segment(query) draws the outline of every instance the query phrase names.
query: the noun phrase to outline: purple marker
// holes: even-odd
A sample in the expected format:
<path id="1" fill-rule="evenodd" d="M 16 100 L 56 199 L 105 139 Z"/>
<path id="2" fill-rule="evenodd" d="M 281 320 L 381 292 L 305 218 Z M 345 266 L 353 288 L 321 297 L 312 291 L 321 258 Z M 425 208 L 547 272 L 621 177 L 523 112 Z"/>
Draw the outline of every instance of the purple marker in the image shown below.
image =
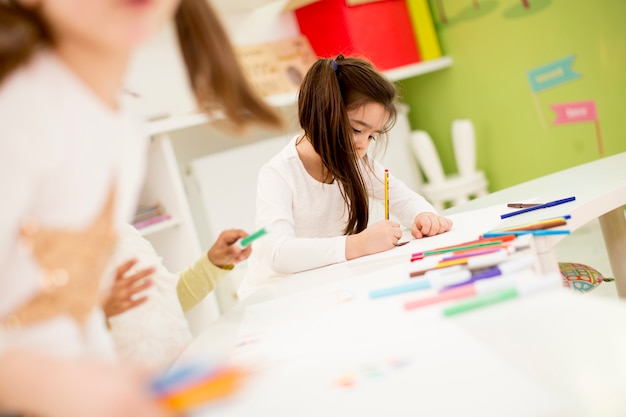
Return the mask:
<path id="1" fill-rule="evenodd" d="M 444 287 L 441 291 L 444 291 L 465 285 L 474 283 L 478 281 L 496 277 L 519 271 L 533 266 L 534 260 L 532 256 L 525 256 L 520 258 L 508 261 L 495 266 L 472 273 L 471 277 L 465 281 L 452 284 Z"/>

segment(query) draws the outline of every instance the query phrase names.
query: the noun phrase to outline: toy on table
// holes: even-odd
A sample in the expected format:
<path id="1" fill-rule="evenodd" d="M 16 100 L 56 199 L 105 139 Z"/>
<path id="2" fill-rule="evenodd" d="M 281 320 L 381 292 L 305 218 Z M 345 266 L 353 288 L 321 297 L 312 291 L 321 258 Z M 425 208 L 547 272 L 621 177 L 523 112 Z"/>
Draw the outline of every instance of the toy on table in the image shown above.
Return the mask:
<path id="1" fill-rule="evenodd" d="M 559 267 L 563 280 L 563 285 L 571 289 L 576 292 L 582 293 L 586 293 L 591 291 L 598 287 L 602 282 L 612 280 L 607 278 L 606 278 L 594 268 L 580 263 L 564 262 L 559 262 Z"/>

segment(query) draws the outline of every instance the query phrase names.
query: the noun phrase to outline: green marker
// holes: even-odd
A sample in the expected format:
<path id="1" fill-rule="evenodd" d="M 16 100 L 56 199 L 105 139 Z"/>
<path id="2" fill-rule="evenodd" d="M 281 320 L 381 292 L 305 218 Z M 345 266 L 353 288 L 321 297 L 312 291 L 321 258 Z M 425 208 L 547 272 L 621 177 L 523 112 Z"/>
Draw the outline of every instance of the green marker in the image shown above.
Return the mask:
<path id="1" fill-rule="evenodd" d="M 477 296 L 469 300 L 458 303 L 443 310 L 443 316 L 451 316 L 482 307 L 498 303 L 509 299 L 518 297 L 519 295 L 515 288 L 512 288 Z"/>
<path id="2" fill-rule="evenodd" d="M 448 317 L 476 309 L 488 306 L 534 293 L 539 291 L 563 286 L 562 285 L 560 276 L 553 275 L 545 277 L 537 277 L 533 278 L 529 277 L 519 281 L 512 287 L 500 289 L 494 289 L 502 284 L 503 281 L 484 281 L 482 286 L 479 282 L 472 284 L 474 288 L 469 290 L 477 295 L 450 306 L 443 309 L 443 315 Z"/>
<path id="3" fill-rule="evenodd" d="M 254 233 L 246 237 L 239 240 L 235 243 L 240 249 L 244 249 L 249 245 L 255 240 L 263 236 L 269 232 L 269 227 L 265 227 L 260 229 Z"/>

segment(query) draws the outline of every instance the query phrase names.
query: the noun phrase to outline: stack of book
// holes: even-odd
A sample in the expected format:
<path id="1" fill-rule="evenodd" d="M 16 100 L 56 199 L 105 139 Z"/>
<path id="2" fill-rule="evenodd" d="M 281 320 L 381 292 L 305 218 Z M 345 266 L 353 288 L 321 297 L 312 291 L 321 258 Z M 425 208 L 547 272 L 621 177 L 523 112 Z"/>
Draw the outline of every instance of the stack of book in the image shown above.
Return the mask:
<path id="1" fill-rule="evenodd" d="M 157 202 L 153 204 L 143 204 L 139 206 L 133 218 L 132 223 L 133 226 L 138 229 L 141 229 L 154 224 L 170 219 L 172 215 L 165 213 L 164 209 L 161 204 Z"/>

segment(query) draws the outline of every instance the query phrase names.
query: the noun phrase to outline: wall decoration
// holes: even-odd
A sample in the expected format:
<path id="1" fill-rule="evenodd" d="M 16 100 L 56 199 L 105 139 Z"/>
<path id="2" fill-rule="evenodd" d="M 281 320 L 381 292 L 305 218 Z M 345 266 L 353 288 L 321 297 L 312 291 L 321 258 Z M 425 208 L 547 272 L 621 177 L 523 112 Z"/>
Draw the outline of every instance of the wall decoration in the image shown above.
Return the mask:
<path id="1" fill-rule="evenodd" d="M 528 9 L 518 0 L 478 0 L 479 9 L 474 8 L 471 0 L 429 0 L 442 50 L 453 59 L 453 65 L 445 70 L 401 81 L 403 99 L 410 108 L 408 115 L 412 130 L 428 131 L 433 139 L 445 174 L 458 172 L 451 139 L 450 122 L 456 119 L 471 119 L 476 133 L 476 167 L 489 178 L 489 188 L 492 192 L 558 171 L 599 159 L 598 147 L 593 137 L 594 121 L 554 126 L 553 121 L 556 116 L 550 105 L 590 100 L 595 102 L 602 137 L 603 155 L 608 156 L 626 151 L 624 110 L 626 106 L 626 24 L 626 0 L 584 1 L 528 0 Z M 531 86 L 528 71 L 574 56 L 570 67 L 566 67 L 560 77 L 535 79 Z M 444 24 L 438 14 L 437 1 L 444 5 L 448 23 Z M 543 128 L 532 95 L 536 95 L 545 121 Z M 491 2 L 497 6 L 487 14 L 482 14 Z M 509 15 L 509 9 L 519 10 L 520 16 Z M 548 88 L 549 82 L 560 84 Z"/>
<path id="2" fill-rule="evenodd" d="M 592 121 L 595 125 L 597 145 L 598 145 L 598 152 L 600 156 L 603 156 L 604 152 L 600 127 L 596 109 L 596 103 L 592 100 L 586 101 L 557 104 L 554 104 L 550 107 L 556 112 L 556 117 L 553 122 L 554 125 L 558 125 Z"/>
<path id="3" fill-rule="evenodd" d="M 531 87 L 533 100 L 542 126 L 545 131 L 546 125 L 545 119 L 541 110 L 539 102 L 535 93 L 551 88 L 581 77 L 581 74 L 574 71 L 572 67 L 575 59 L 575 55 L 571 55 L 530 70 L 526 73 Z"/>

